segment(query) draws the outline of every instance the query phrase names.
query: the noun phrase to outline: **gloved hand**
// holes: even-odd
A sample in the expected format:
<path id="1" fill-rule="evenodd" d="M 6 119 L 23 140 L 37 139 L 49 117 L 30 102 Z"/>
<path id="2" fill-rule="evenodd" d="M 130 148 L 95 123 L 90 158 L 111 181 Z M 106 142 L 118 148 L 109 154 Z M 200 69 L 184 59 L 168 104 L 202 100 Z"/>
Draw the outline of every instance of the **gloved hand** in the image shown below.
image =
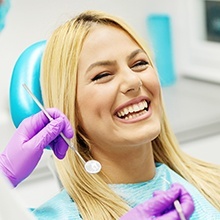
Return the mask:
<path id="1" fill-rule="evenodd" d="M 61 131 L 68 138 L 73 138 L 73 131 L 69 121 L 65 115 L 55 108 L 50 108 L 52 109 L 47 109 L 48 112 L 54 120 L 50 122 L 42 111 L 22 121 L 3 152 L 0 156 L 0 171 L 9 179 L 13 186 L 17 186 L 20 182 L 30 175 L 38 163 L 43 153 L 44 148 L 49 145 L 52 149 L 57 158 L 61 159 L 65 157 L 68 146 L 61 136 L 59 135 Z"/>
<path id="2" fill-rule="evenodd" d="M 120 220 L 147 220 L 154 219 L 154 218 L 158 220 L 180 220 L 180 219 L 179 215 L 175 209 L 174 205 L 173 205 L 175 200 L 179 200 L 180 203 L 182 208 L 182 211 L 186 219 L 188 220 L 194 211 L 194 203 L 192 198 L 188 192 L 186 191 L 184 187 L 179 184 L 175 183 L 176 184 L 172 184 L 171 188 L 166 191 L 158 191 L 154 192 L 153 197 L 147 201 L 137 206 L 132 209 L 127 213 L 120 218 Z"/>

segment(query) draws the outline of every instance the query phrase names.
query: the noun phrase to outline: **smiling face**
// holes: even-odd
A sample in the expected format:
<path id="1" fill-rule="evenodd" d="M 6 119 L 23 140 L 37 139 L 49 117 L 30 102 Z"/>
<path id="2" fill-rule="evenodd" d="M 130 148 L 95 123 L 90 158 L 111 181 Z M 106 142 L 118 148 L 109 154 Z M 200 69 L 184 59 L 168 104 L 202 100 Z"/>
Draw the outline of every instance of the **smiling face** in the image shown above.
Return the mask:
<path id="1" fill-rule="evenodd" d="M 124 151 L 124 149 L 133 148 L 136 146 L 143 146 L 150 143 L 159 134 L 160 130 L 161 107 L 160 104 L 160 87 L 156 72 L 149 63 L 150 62 L 147 55 L 127 33 L 116 27 L 98 24 L 93 27 L 84 41 L 79 60 L 77 86 L 77 104 L 80 117 L 80 124 L 93 144 L 92 149 L 92 154 L 98 157 L 98 152 L 111 152 Z"/>

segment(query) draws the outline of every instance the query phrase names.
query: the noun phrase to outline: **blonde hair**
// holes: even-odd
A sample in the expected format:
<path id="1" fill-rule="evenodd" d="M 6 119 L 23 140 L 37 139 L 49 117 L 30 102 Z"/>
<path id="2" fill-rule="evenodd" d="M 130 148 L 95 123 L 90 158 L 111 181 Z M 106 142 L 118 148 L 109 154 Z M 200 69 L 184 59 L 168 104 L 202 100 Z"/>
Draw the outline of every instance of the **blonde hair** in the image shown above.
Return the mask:
<path id="1" fill-rule="evenodd" d="M 85 160 L 92 158 L 89 152 L 90 141 L 86 136 L 77 119 L 76 88 L 79 55 L 84 41 L 91 28 L 96 24 L 111 25 L 121 28 L 135 40 L 139 46 L 147 52 L 147 48 L 142 41 L 124 22 L 117 18 L 102 12 L 91 11 L 87 11 L 73 19 L 68 21 L 55 30 L 50 39 L 48 40 L 42 63 L 42 75 L 41 84 L 44 103 L 46 107 L 55 107 L 61 110 L 70 120 L 75 132 L 74 145 Z M 96 220 L 117 219 L 129 210 L 130 207 L 116 194 L 115 194 L 103 180 L 103 173 L 92 175 L 85 172 L 82 163 L 72 150 L 68 150 L 67 155 L 63 160 L 56 160 L 57 169 L 62 183 L 65 188 L 71 197 L 76 203 L 81 215 L 83 219 Z M 220 166 L 210 164 L 191 157 L 183 152 L 178 145 L 175 137 L 168 123 L 164 110 L 163 111 L 163 118 L 161 124 L 161 133 L 152 143 L 155 161 L 167 164 L 172 169 L 196 187 L 216 208 L 220 210 L 219 198 L 220 192 Z"/>

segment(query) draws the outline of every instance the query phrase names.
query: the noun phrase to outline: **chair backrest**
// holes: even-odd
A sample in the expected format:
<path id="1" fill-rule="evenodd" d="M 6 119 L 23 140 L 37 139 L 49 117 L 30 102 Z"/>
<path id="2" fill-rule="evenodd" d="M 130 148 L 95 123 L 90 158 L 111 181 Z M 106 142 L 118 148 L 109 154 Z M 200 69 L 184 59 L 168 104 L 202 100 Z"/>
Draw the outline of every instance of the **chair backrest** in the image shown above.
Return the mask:
<path id="1" fill-rule="evenodd" d="M 12 75 L 10 86 L 10 111 L 13 123 L 14 123 L 15 127 L 18 127 L 22 120 L 40 111 L 40 109 L 32 99 L 24 88 L 22 84 L 26 84 L 39 101 L 43 104 L 42 100 L 40 84 L 40 75 L 41 61 L 44 49 L 45 49 L 46 41 L 40 41 L 31 45 L 23 51 L 16 62 L 13 70 Z M 57 182 L 60 189 L 60 191 L 63 187 L 60 181 L 57 173 L 55 167 L 54 162 L 52 157 L 50 157 L 47 165 L 54 177 Z M 50 146 L 45 148 L 50 149 Z"/>
<path id="2" fill-rule="evenodd" d="M 23 51 L 16 62 L 13 70 L 11 79 L 9 96 L 10 102 L 10 111 L 13 123 L 14 123 L 15 127 L 18 127 L 22 120 L 40 111 L 39 107 L 35 103 L 26 91 L 23 86 L 25 83 L 42 104 L 42 99 L 40 85 L 40 72 L 42 55 L 47 41 L 40 41 L 33 44 Z"/>

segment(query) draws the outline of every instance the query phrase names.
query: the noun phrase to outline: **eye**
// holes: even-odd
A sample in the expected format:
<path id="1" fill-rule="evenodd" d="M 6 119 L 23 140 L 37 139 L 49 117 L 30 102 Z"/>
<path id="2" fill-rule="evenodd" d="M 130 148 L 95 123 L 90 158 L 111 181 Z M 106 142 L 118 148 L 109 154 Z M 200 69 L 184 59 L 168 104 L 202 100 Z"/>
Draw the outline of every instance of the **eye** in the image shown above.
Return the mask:
<path id="1" fill-rule="evenodd" d="M 96 76 L 92 78 L 92 81 L 98 81 L 107 79 L 110 75 L 111 77 L 111 74 L 106 72 L 98 74 Z"/>
<path id="2" fill-rule="evenodd" d="M 144 70 L 149 66 L 149 62 L 143 60 L 139 60 L 141 61 L 136 62 L 131 68 L 135 70 L 136 71 L 140 71 Z"/>

